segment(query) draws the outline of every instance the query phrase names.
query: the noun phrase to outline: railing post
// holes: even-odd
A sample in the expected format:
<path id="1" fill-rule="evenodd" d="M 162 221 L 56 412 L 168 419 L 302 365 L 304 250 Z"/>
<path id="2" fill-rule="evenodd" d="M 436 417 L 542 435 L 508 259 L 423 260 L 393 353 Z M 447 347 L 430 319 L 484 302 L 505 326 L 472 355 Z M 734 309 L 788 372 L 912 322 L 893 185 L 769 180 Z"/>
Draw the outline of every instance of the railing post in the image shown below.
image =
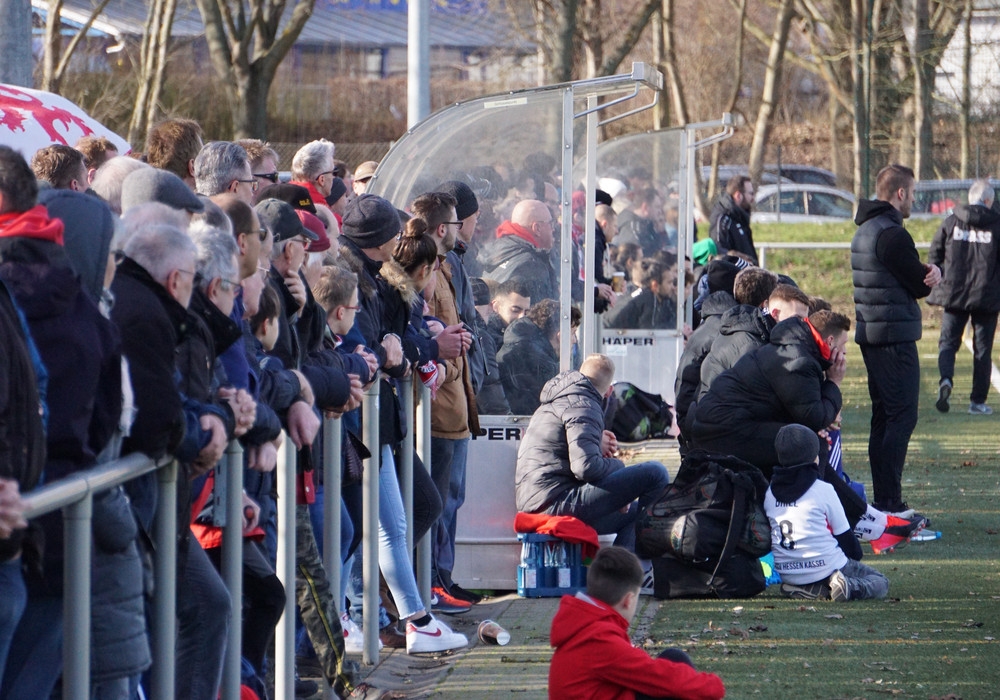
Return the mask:
<path id="1" fill-rule="evenodd" d="M 324 491 L 323 506 L 324 550 L 322 554 L 331 591 L 336 602 L 336 611 L 341 613 L 344 602 L 340 597 L 341 575 L 343 567 L 340 544 L 341 536 L 342 447 L 342 424 L 339 418 L 325 418 L 323 425 L 323 461 Z M 332 686 L 324 684 L 324 699 L 334 700 L 338 697 Z"/>
<path id="2" fill-rule="evenodd" d="M 276 628 L 275 645 L 275 700 L 294 700 L 295 600 L 295 572 L 296 490 L 295 485 L 297 461 L 296 447 L 286 432 L 278 453 L 276 473 L 277 487 L 277 575 L 286 592 L 286 602 L 283 615 Z"/>
<path id="3" fill-rule="evenodd" d="M 412 556 L 414 546 L 413 537 L 413 500 L 414 438 L 413 434 L 414 426 L 414 415 L 413 382 L 412 375 L 399 381 L 400 400 L 402 413 L 405 421 L 403 426 L 404 434 L 400 449 L 400 476 L 399 481 L 406 519 L 406 541 L 407 551 Z"/>
<path id="4" fill-rule="evenodd" d="M 177 508 L 177 486 L 178 464 L 173 461 L 158 471 L 158 499 L 155 528 L 154 570 L 155 574 L 154 609 L 154 628 L 151 635 L 153 643 L 152 691 L 150 698 L 174 698 L 176 602 Z"/>
<path id="5" fill-rule="evenodd" d="M 237 440 L 231 440 L 227 448 L 222 469 L 217 470 L 217 475 L 225 475 L 225 515 L 222 550 L 222 576 L 232 601 L 232 609 L 222 681 L 222 700 L 239 700 L 241 673 L 242 606 L 243 590 L 242 581 L 243 511 L 242 504 L 243 482 L 243 449 Z"/>
<path id="6" fill-rule="evenodd" d="M 381 461 L 381 451 L 379 431 L 379 393 L 382 379 L 373 383 L 365 393 L 363 409 L 363 423 L 364 441 L 371 454 L 364 467 L 363 482 L 363 634 L 364 641 L 362 659 L 365 664 L 373 664 L 378 660 L 379 606 L 379 562 L 378 558 L 379 516 L 379 469 Z"/>
<path id="7" fill-rule="evenodd" d="M 418 406 L 415 417 L 415 434 L 417 450 L 421 460 L 428 469 L 431 462 L 431 406 L 430 389 L 421 382 L 417 385 L 419 389 Z M 431 566 L 432 550 L 431 536 L 432 528 L 417 544 L 416 571 L 416 577 L 421 597 L 427 610 L 431 609 Z"/>
<path id="8" fill-rule="evenodd" d="M 64 633 L 63 648 L 64 652 L 63 687 L 62 695 L 64 700 L 88 700 L 90 693 L 90 641 L 91 589 L 92 494 L 88 493 L 80 500 L 63 508 L 65 551 L 64 574 Z"/>
<path id="9" fill-rule="evenodd" d="M 766 269 L 766 258 L 768 247 L 764 245 L 759 246 L 759 252 L 758 263 L 761 268 Z"/>

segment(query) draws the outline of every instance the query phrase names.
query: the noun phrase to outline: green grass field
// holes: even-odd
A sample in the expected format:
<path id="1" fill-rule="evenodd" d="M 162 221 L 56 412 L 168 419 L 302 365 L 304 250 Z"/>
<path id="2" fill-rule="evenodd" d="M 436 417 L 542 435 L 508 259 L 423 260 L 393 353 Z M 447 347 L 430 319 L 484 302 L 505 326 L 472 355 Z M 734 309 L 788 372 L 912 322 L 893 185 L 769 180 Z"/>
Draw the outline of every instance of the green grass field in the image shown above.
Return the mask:
<path id="1" fill-rule="evenodd" d="M 932 529 L 943 531 L 942 540 L 912 544 L 893 554 L 875 557 L 865 545 L 866 561 L 891 578 L 889 600 L 841 603 L 792 601 L 781 598 L 776 587 L 747 601 L 649 601 L 637 627 L 640 638 L 649 638 L 651 648 L 673 645 L 686 648 L 700 668 L 720 673 L 727 685 L 729 698 L 876 698 L 890 696 L 975 700 L 1000 696 L 1000 497 L 1000 414 L 986 418 L 965 413 L 971 378 L 971 354 L 963 350 L 958 359 L 951 413 L 942 415 L 935 410 L 937 319 L 930 309 L 925 315 L 925 335 L 919 347 L 923 372 L 919 423 L 911 440 L 904 480 L 904 496 L 908 503 L 932 519 Z M 824 296 L 853 319 L 849 260 L 846 251 L 779 252 L 768 258 L 768 267 L 792 275 L 806 291 Z M 865 370 L 856 344 L 848 348 L 849 373 L 844 383 L 843 437 L 847 472 L 870 487 L 867 451 L 869 408 Z M 755 240 L 850 240 L 853 228 L 818 226 L 755 229 Z M 923 221 L 914 227 L 915 239 L 929 240 L 937 223 Z M 990 402 L 1000 410 L 1000 397 L 991 391 Z"/>

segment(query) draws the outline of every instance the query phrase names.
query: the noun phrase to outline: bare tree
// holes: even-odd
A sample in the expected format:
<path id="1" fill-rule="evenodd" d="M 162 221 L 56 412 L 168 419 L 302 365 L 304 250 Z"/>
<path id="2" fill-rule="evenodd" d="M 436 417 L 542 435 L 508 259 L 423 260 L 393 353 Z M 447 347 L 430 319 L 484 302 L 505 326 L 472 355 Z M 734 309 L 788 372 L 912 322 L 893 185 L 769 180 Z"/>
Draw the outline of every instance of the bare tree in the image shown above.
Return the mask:
<path id="1" fill-rule="evenodd" d="M 779 97 L 779 89 L 784 60 L 784 56 L 791 24 L 795 11 L 795 0 L 781 0 L 772 38 L 765 74 L 765 80 L 750 150 L 749 163 L 750 178 L 755 184 L 759 183 L 764 164 L 764 159 L 769 140 L 775 108 Z"/>
<path id="2" fill-rule="evenodd" d="M 286 18 L 286 0 L 197 0 L 213 66 L 227 94 L 233 121 L 234 138 L 267 138 L 267 98 L 278 67 L 292 47 L 313 12 L 315 0 L 296 0 Z"/>
<path id="3" fill-rule="evenodd" d="M 41 89 L 58 93 L 72 57 L 79 45 L 93 25 L 110 0 L 100 0 L 94 7 L 85 23 L 73 36 L 64 49 L 62 31 L 62 15 L 63 0 L 49 0 L 46 18 L 45 37 L 45 47 L 43 59 L 43 70 Z"/>
<path id="4" fill-rule="evenodd" d="M 743 26 L 746 16 L 747 0 L 740 0 L 738 15 L 739 21 L 734 52 L 732 72 L 733 82 L 728 101 L 723 110 L 725 112 L 731 112 L 735 110 L 741 87 L 743 76 L 744 37 Z M 720 143 L 715 143 L 712 148 L 711 167 L 707 190 L 709 202 L 714 200 L 719 189 L 718 176 L 718 168 L 720 156 Z"/>
<path id="5" fill-rule="evenodd" d="M 973 15 L 973 0 L 964 0 L 963 17 L 963 36 L 964 42 L 962 64 L 962 86 L 960 120 L 961 140 L 960 171 L 960 177 L 964 179 L 969 177 L 971 149 L 971 42 L 971 27 Z"/>
<path id="6" fill-rule="evenodd" d="M 173 20 L 177 5 L 177 0 L 151 0 L 145 25 L 138 69 L 138 87 L 128 132 L 128 141 L 137 148 L 142 145 L 149 125 L 156 121 L 158 104 L 161 94 L 167 59 L 167 54 Z"/>

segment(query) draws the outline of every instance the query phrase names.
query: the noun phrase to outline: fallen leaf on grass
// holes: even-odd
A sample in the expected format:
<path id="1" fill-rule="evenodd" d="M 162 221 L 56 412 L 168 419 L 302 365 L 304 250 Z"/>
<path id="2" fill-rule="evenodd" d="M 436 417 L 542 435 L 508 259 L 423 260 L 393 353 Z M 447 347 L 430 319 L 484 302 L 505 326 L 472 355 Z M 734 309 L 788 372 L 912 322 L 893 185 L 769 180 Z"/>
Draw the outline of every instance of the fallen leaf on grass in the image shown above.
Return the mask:
<path id="1" fill-rule="evenodd" d="M 802 612 L 815 612 L 816 608 L 813 606 L 808 606 L 800 605 L 797 609 L 797 611 Z"/>
<path id="2" fill-rule="evenodd" d="M 835 645 L 835 640 L 831 638 L 827 638 L 822 641 L 822 646 L 825 647 L 834 647 Z"/>
<path id="3" fill-rule="evenodd" d="M 734 627 L 729 630 L 728 634 L 735 637 L 739 637 L 744 640 L 748 640 L 750 635 L 748 631 L 737 627 Z"/>
<path id="4" fill-rule="evenodd" d="M 764 632 L 768 630 L 768 627 L 764 625 L 755 625 L 748 628 L 752 631 L 757 632 Z"/>
<path id="5" fill-rule="evenodd" d="M 835 614 L 830 614 L 823 616 L 827 619 L 843 619 L 843 615 L 838 613 L 833 613 Z"/>
<path id="6" fill-rule="evenodd" d="M 949 693 L 942 696 L 931 696 L 928 700 L 963 700 L 960 696 L 954 693 Z"/>
<path id="7" fill-rule="evenodd" d="M 973 620 L 969 620 L 961 625 L 966 628 L 976 628 L 981 627 L 985 624 L 982 622 L 978 622 Z"/>
<path id="8" fill-rule="evenodd" d="M 994 535 L 998 533 L 998 530 L 994 528 L 987 528 L 986 530 L 986 534 L 990 535 Z"/>

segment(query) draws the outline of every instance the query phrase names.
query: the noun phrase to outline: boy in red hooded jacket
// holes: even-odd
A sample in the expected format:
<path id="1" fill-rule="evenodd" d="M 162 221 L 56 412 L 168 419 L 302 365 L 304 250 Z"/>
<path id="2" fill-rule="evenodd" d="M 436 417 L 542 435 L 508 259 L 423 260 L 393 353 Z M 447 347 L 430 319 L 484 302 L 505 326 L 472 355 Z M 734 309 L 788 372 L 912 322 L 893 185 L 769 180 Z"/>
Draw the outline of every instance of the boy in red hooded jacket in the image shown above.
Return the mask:
<path id="1" fill-rule="evenodd" d="M 714 674 L 696 671 L 685 653 L 677 649 L 668 649 L 657 658 L 651 658 L 644 650 L 633 647 L 628 636 L 628 628 L 636 612 L 643 575 L 642 566 L 634 554 L 621 547 L 606 547 L 599 551 L 588 570 L 586 593 L 563 597 L 551 627 L 551 643 L 556 649 L 550 668 L 548 689 L 551 700 L 585 699 L 592 700 L 630 700 L 634 698 L 673 698 L 677 700 L 716 700 L 725 696 L 725 690 L 720 678 Z"/>

